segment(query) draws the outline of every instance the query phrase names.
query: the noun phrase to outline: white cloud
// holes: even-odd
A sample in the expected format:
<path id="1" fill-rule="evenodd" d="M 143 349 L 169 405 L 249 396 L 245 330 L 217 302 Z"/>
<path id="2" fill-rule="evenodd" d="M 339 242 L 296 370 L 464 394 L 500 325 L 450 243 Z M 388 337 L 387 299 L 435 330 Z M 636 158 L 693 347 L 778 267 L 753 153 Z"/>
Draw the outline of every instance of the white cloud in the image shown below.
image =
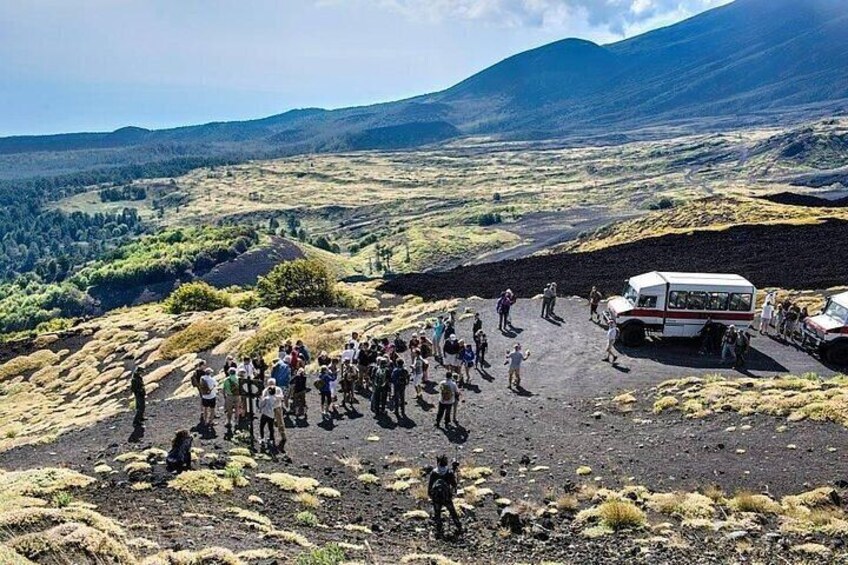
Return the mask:
<path id="1" fill-rule="evenodd" d="M 410 18 L 438 22 L 455 19 L 478 21 L 505 27 L 527 27 L 560 28 L 582 21 L 593 27 L 621 36 L 641 31 L 652 23 L 676 20 L 728 2 L 730 0 L 365 0 L 399 12 Z M 335 0 L 318 0 L 327 3 Z"/>

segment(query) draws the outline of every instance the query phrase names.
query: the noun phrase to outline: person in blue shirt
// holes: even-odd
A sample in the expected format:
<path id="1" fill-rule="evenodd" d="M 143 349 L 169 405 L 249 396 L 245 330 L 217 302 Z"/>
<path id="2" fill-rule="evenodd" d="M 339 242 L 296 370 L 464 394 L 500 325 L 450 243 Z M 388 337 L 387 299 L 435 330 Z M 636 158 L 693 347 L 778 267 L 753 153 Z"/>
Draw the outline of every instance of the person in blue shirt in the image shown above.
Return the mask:
<path id="1" fill-rule="evenodd" d="M 466 344 L 461 339 L 460 344 L 462 348 L 460 352 L 460 360 L 464 369 L 465 379 L 459 383 L 466 386 L 470 384 L 470 370 L 475 364 L 476 355 L 475 354 L 472 346 L 470 343 Z"/>
<path id="2" fill-rule="evenodd" d="M 446 328 L 443 316 L 439 316 L 437 319 L 433 328 L 433 342 L 434 356 L 441 361 L 442 358 L 442 351 L 441 344 Z"/>
<path id="3" fill-rule="evenodd" d="M 332 383 L 336 380 L 336 376 L 331 372 L 327 366 L 323 366 L 320 370 L 319 379 L 322 381 L 320 391 L 322 415 L 322 418 L 327 419 L 331 418 L 330 412 L 335 410 L 332 398 Z"/>
<path id="4" fill-rule="evenodd" d="M 275 360 L 271 371 L 271 376 L 274 380 L 276 385 L 280 390 L 282 406 L 284 412 L 288 411 L 289 393 L 292 374 L 291 367 L 289 363 L 289 357 L 287 356 L 280 360 Z"/>

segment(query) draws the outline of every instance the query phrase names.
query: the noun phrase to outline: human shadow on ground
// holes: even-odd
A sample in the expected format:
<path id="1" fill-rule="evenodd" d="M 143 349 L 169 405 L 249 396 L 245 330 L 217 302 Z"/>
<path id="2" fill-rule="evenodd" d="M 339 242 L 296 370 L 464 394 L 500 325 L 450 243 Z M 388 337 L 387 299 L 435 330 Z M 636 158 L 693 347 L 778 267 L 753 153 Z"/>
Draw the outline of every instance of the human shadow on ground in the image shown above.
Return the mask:
<path id="1" fill-rule="evenodd" d="M 559 327 L 562 326 L 562 322 L 553 317 L 543 317 L 543 320 L 551 324 Z"/>
<path id="2" fill-rule="evenodd" d="M 457 444 L 464 444 L 468 439 L 468 430 L 461 425 L 462 424 L 454 423 L 437 428 L 445 435 L 449 442 Z"/>
<path id="3" fill-rule="evenodd" d="M 519 385 L 519 386 L 515 387 L 511 389 L 517 396 L 526 397 L 532 397 L 536 395 L 532 392 Z"/>
<path id="4" fill-rule="evenodd" d="M 477 368 L 477 372 L 480 374 L 483 379 L 491 383 L 495 380 L 487 370 L 479 368 Z"/>
<path id="5" fill-rule="evenodd" d="M 699 345 L 696 340 L 684 339 L 665 338 L 660 340 L 650 340 L 640 347 L 625 347 L 617 344 L 615 349 L 632 359 L 643 359 L 650 360 L 663 365 L 705 369 L 733 369 L 733 362 L 723 362 L 719 354 L 711 355 L 699 355 Z M 788 372 L 787 368 L 775 359 L 753 347 L 748 350 L 746 365 L 749 370 L 768 372 Z"/>
<path id="6" fill-rule="evenodd" d="M 145 432 L 144 426 L 140 425 L 135 425 L 127 441 L 131 443 L 135 443 L 139 442 L 143 439 Z"/>

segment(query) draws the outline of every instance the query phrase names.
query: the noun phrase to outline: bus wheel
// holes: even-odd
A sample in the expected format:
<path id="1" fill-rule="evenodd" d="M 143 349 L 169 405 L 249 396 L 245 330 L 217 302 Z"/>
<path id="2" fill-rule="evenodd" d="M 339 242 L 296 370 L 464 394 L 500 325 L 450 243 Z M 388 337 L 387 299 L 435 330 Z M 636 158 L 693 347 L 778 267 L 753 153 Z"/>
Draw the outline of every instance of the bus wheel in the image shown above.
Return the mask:
<path id="1" fill-rule="evenodd" d="M 840 342 L 832 345 L 828 348 L 826 357 L 828 362 L 837 366 L 848 366 L 848 343 L 844 342 Z"/>
<path id="2" fill-rule="evenodd" d="M 644 344 L 646 337 L 644 326 L 638 325 L 627 325 L 622 330 L 621 337 L 625 346 L 632 347 L 638 347 Z"/>

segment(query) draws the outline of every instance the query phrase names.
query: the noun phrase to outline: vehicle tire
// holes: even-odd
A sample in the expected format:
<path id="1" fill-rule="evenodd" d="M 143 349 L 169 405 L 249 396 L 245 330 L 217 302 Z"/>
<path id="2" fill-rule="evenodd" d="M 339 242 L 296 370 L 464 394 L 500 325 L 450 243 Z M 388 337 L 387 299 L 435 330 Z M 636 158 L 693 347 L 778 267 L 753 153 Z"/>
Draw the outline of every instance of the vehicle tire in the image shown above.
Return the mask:
<path id="1" fill-rule="evenodd" d="M 827 349 L 826 356 L 827 361 L 832 364 L 838 366 L 848 366 L 848 342 L 840 342 L 832 345 Z"/>
<path id="2" fill-rule="evenodd" d="M 622 343 L 628 347 L 638 347 L 644 344 L 646 337 L 645 328 L 641 325 L 627 325 L 622 330 L 621 335 Z"/>

